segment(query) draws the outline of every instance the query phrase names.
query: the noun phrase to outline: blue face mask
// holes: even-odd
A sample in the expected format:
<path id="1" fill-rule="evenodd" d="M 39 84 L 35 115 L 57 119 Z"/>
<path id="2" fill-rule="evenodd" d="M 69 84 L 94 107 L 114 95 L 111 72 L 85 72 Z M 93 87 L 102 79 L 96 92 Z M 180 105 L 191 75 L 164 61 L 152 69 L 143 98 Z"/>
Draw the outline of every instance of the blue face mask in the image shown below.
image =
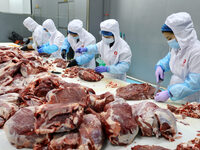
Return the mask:
<path id="1" fill-rule="evenodd" d="M 48 32 L 47 31 L 48 36 L 50 36 L 52 35 Z"/>
<path id="2" fill-rule="evenodd" d="M 176 50 L 180 49 L 180 47 L 177 41 L 175 40 L 177 39 L 171 39 L 173 40 L 169 40 L 168 43 L 169 47 L 175 49 Z"/>
<path id="3" fill-rule="evenodd" d="M 79 38 L 79 36 L 72 37 L 76 40 L 80 39 Z"/>

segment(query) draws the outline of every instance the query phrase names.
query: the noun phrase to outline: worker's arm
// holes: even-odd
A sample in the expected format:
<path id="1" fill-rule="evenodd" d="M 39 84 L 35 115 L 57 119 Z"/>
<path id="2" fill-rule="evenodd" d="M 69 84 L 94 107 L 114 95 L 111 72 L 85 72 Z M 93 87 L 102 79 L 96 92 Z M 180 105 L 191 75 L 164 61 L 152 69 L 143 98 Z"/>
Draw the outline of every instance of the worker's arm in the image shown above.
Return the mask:
<path id="1" fill-rule="evenodd" d="M 170 62 L 171 53 L 169 52 L 164 58 L 158 61 L 157 66 L 159 66 L 164 70 L 162 71 L 166 72 L 170 70 L 169 62 Z"/>
<path id="2" fill-rule="evenodd" d="M 51 54 L 55 52 L 59 49 L 57 45 L 45 45 L 41 47 L 38 51 L 38 53 L 44 53 Z"/>
<path id="3" fill-rule="evenodd" d="M 120 62 L 114 65 L 107 66 L 108 69 L 108 73 L 109 72 L 113 74 L 123 74 L 127 72 L 130 66 L 130 64 L 126 62 Z"/>
<path id="4" fill-rule="evenodd" d="M 69 52 L 70 44 L 68 41 L 68 38 L 66 37 L 62 45 L 61 50 L 61 51 L 64 50 L 66 51 L 67 54 Z"/>
<path id="5" fill-rule="evenodd" d="M 172 96 L 171 97 L 172 100 L 179 100 L 184 98 L 198 91 L 200 91 L 200 74 L 196 73 L 189 73 L 184 82 L 184 83 L 175 84 L 168 87 L 168 89 Z"/>
<path id="6" fill-rule="evenodd" d="M 90 54 L 94 54 L 94 55 L 99 53 L 98 50 L 97 45 L 95 43 L 94 45 L 90 45 L 86 47 L 87 49 L 87 53 Z"/>
<path id="7" fill-rule="evenodd" d="M 89 54 L 85 53 L 80 56 L 75 58 L 75 60 L 76 60 L 78 65 L 81 65 L 89 63 L 95 56 L 94 54 Z"/>

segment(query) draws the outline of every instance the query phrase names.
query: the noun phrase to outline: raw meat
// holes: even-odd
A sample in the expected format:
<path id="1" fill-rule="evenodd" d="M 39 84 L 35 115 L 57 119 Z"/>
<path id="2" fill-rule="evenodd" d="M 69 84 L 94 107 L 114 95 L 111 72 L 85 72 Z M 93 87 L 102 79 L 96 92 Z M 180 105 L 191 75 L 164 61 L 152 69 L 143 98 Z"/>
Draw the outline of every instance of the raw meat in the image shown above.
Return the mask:
<path id="1" fill-rule="evenodd" d="M 81 78 L 81 79 L 86 81 L 95 82 L 99 81 L 105 77 L 101 74 L 96 72 L 92 69 L 83 69 L 85 70 L 80 70 L 78 74 L 79 78 Z"/>
<path id="2" fill-rule="evenodd" d="M 26 107 L 28 108 L 23 108 L 18 111 L 6 122 L 4 126 L 4 130 L 10 143 L 17 147 L 18 148 L 32 148 L 35 143 L 37 143 L 41 142 L 46 139 L 46 135 L 38 135 L 35 133 L 34 126 L 34 114 L 35 108 L 33 107 Z"/>
<path id="3" fill-rule="evenodd" d="M 106 86 L 106 87 L 113 88 L 118 88 L 118 84 L 112 81 L 110 81 Z"/>
<path id="4" fill-rule="evenodd" d="M 98 118 L 94 115 L 93 114 L 83 115 L 83 120 L 82 124 L 81 124 L 79 129 L 80 139 L 80 147 L 79 145 L 78 149 L 89 150 L 100 150 L 102 148 L 103 142 L 103 132 L 102 128 L 101 123 Z"/>
<path id="5" fill-rule="evenodd" d="M 23 61 L 23 62 L 20 69 L 21 74 L 25 77 L 27 77 L 32 74 L 37 74 L 43 72 L 47 72 L 48 69 L 44 67 L 42 67 L 42 63 L 39 61 L 32 61 L 28 60 L 30 61 Z"/>
<path id="6" fill-rule="evenodd" d="M 19 94 L 15 93 L 7 93 L 9 94 L 0 95 L 0 101 L 5 101 L 11 103 L 18 104 L 19 102 Z"/>
<path id="7" fill-rule="evenodd" d="M 86 90 L 82 87 L 80 86 L 76 87 L 72 87 L 68 86 L 70 87 L 62 87 L 58 89 L 54 89 L 49 92 L 48 93 L 46 97 L 48 103 L 50 104 L 59 103 L 63 103 L 67 104 L 72 103 L 78 103 L 84 105 L 82 106 L 87 106 L 89 103 L 89 95 L 88 95 Z"/>
<path id="8" fill-rule="evenodd" d="M 18 106 L 15 104 L 18 104 L 19 94 L 15 93 L 11 93 L 9 94 L 1 95 L 0 98 L 0 127 L 2 127 L 4 125 L 5 121 L 9 119 L 13 114 L 14 116 L 14 113 L 18 110 Z"/>
<path id="9" fill-rule="evenodd" d="M 78 84 L 68 83 L 63 83 L 59 89 L 54 89 L 48 92 L 47 96 L 46 97 L 47 103 L 51 104 L 58 103 L 63 103 L 67 104 L 72 103 L 78 103 L 85 107 L 89 106 L 90 107 L 96 111 L 98 112 L 103 111 L 105 105 L 112 101 L 114 101 L 114 97 L 111 93 L 107 92 L 103 94 L 99 95 L 93 94 L 95 93 L 93 90 L 86 87 L 82 86 Z"/>
<path id="10" fill-rule="evenodd" d="M 107 92 L 105 93 L 100 95 L 90 94 L 90 99 L 89 97 L 90 103 L 90 107 L 97 112 L 102 112 L 104 109 L 105 105 L 113 101 L 114 101 L 114 95 L 109 92 Z"/>
<path id="11" fill-rule="evenodd" d="M 154 97 L 155 88 L 152 86 L 146 83 L 142 84 L 130 84 L 124 87 L 121 87 L 116 90 L 116 96 L 123 98 L 126 100 L 138 100 L 153 99 Z"/>
<path id="12" fill-rule="evenodd" d="M 176 118 L 174 116 L 171 112 L 166 109 L 159 108 L 157 105 L 151 102 L 141 102 L 141 103 L 130 106 L 132 107 L 132 112 L 135 117 L 136 121 L 140 128 L 143 136 L 151 136 L 156 135 L 156 137 L 158 137 L 162 135 L 164 137 L 170 141 L 174 141 L 174 137 L 177 132 Z"/>
<path id="13" fill-rule="evenodd" d="M 131 106 L 122 99 L 116 99 L 116 100 L 106 105 L 104 109 L 104 112 L 101 113 L 101 120 L 104 127 L 106 131 L 107 137 L 108 137 L 110 142 L 115 145 L 126 145 L 131 144 L 138 132 L 138 126 L 133 115 L 132 114 Z"/>
<path id="14" fill-rule="evenodd" d="M 81 124 L 79 129 L 74 132 L 64 133 L 55 134 L 49 145 L 49 149 L 54 150 L 76 149 L 85 150 L 99 150 L 102 148 L 103 140 L 103 132 L 102 128 L 101 123 L 95 115 L 89 114 L 83 116 L 83 121 Z"/>
<path id="15" fill-rule="evenodd" d="M 44 134 L 58 132 L 70 131 L 76 129 L 80 124 L 82 120 L 84 109 L 82 106 L 77 103 L 67 104 L 57 103 L 59 104 L 45 104 L 38 107 L 35 113 L 35 130 L 37 134 Z"/>
<path id="16" fill-rule="evenodd" d="M 162 136 L 164 137 L 170 141 L 174 141 L 174 136 L 176 135 L 177 131 L 176 119 L 172 113 L 169 110 L 165 109 L 159 108 L 157 109 L 156 109 L 154 113 L 155 113 L 156 118 L 158 121 L 159 126 L 159 130 Z"/>
<path id="17" fill-rule="evenodd" d="M 159 146 L 151 145 L 153 146 L 145 145 L 137 145 L 133 147 L 132 146 L 131 150 L 169 150 L 169 149 Z"/>
<path id="18" fill-rule="evenodd" d="M 159 108 L 157 105 L 151 102 L 141 102 L 143 103 L 136 104 L 136 109 L 133 110 L 136 111 L 132 114 L 136 116 L 135 117 L 136 121 L 140 128 L 143 136 L 151 136 L 156 135 L 158 138 L 160 135 L 157 119 L 156 121 L 155 117 L 155 113 L 154 115 L 155 110 Z M 132 110 L 134 106 L 133 104 L 132 108 Z"/>
<path id="19" fill-rule="evenodd" d="M 80 70 L 82 70 L 84 69 L 77 66 L 75 66 L 73 67 L 68 68 L 64 71 L 64 75 L 61 77 L 65 77 L 74 78 L 78 77 L 78 74 Z"/>
<path id="20" fill-rule="evenodd" d="M 170 111 L 176 114 L 180 114 L 186 116 L 194 118 L 200 118 L 200 103 L 194 102 L 191 103 L 187 102 L 187 103 L 178 108 L 172 105 L 170 105 L 168 104 L 167 106 Z"/>
<path id="21" fill-rule="evenodd" d="M 49 145 L 49 149 L 52 150 L 62 150 L 73 149 L 77 149 L 79 145 L 80 137 L 79 133 L 62 133 L 55 135 L 51 141 Z"/>
<path id="22" fill-rule="evenodd" d="M 12 83 L 7 86 L 0 85 L 0 95 L 10 93 L 20 93 L 25 87 L 25 78 L 19 74 L 17 74 L 17 76 L 16 74 L 14 78 L 11 79 L 13 80 Z"/>
<path id="23" fill-rule="evenodd" d="M 54 75 L 53 75 L 46 73 L 42 73 L 35 76 L 33 76 L 33 78 L 29 84 L 28 85 L 20 94 L 21 97 L 23 101 L 25 106 L 40 105 L 46 102 L 46 100 L 45 98 L 47 93 L 51 90 L 55 88 L 59 88 L 59 87 L 61 83 L 61 79 Z"/>
<path id="24" fill-rule="evenodd" d="M 196 138 L 194 139 L 189 141 L 185 143 L 182 143 L 178 145 L 177 146 L 176 150 L 200 150 L 200 138 Z"/>
<path id="25" fill-rule="evenodd" d="M 67 61 L 64 60 L 64 59 L 56 58 L 58 59 L 54 59 L 56 60 L 52 62 L 57 65 L 55 66 L 61 68 L 63 69 L 66 69 L 67 67 L 67 63 L 68 65 Z"/>
<path id="26" fill-rule="evenodd" d="M 0 69 L 0 82 L 1 86 L 6 86 L 12 83 L 14 75 L 17 74 L 17 71 L 18 73 L 22 62 L 21 61 L 17 62 L 10 61 L 6 63 L 5 66 Z"/>
<path id="27" fill-rule="evenodd" d="M 14 115 L 14 113 L 18 110 L 18 106 L 15 104 L 4 101 L 1 101 L 0 99 L 0 113 L 1 123 L 0 127 L 2 127 L 4 125 L 3 120 L 5 122 L 7 120 L 13 115 Z"/>

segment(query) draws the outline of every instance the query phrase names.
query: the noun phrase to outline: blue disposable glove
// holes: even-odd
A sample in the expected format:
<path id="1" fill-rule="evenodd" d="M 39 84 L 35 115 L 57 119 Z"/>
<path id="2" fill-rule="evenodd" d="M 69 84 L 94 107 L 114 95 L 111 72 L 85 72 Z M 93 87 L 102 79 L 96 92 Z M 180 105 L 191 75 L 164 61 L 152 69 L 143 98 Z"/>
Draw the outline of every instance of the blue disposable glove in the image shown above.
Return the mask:
<path id="1" fill-rule="evenodd" d="M 159 66 L 157 66 L 155 74 L 156 78 L 156 80 L 157 84 L 160 80 L 164 80 L 164 73 L 163 69 Z"/>
<path id="2" fill-rule="evenodd" d="M 89 50 L 85 47 L 81 47 L 77 49 L 76 52 L 77 53 L 81 53 L 82 55 L 83 52 L 87 52 Z"/>
<path id="3" fill-rule="evenodd" d="M 106 72 L 108 72 L 108 67 L 104 66 L 99 66 L 95 68 L 95 71 L 99 73 Z"/>
<path id="4" fill-rule="evenodd" d="M 165 91 L 164 91 L 157 93 L 155 97 L 155 101 L 160 102 L 164 102 L 168 100 L 170 96 L 169 91 L 167 90 Z"/>
<path id="5" fill-rule="evenodd" d="M 44 53 L 43 48 L 39 48 L 41 49 L 38 49 L 38 53 Z"/>

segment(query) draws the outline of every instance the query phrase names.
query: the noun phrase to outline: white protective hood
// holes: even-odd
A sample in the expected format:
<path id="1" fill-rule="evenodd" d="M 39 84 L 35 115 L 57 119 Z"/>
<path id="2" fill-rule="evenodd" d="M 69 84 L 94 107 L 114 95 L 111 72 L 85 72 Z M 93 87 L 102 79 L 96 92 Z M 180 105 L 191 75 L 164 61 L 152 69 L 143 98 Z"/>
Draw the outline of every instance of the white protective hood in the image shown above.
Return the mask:
<path id="1" fill-rule="evenodd" d="M 189 48 L 189 46 L 195 45 L 193 44 L 198 41 L 197 36 L 194 26 L 191 17 L 188 13 L 184 12 L 179 12 L 181 13 L 176 13 L 171 15 L 167 17 L 165 24 L 171 28 L 182 50 Z"/>
<path id="2" fill-rule="evenodd" d="M 115 42 L 113 46 L 117 43 L 118 43 L 118 42 L 120 39 L 120 32 L 119 25 L 118 21 L 117 21 L 114 19 L 110 19 L 106 20 L 102 22 L 101 23 L 100 25 L 101 31 L 105 31 L 113 33 L 115 40 Z"/>
<path id="3" fill-rule="evenodd" d="M 27 18 L 23 21 L 24 26 L 31 32 L 33 32 L 36 28 L 36 27 L 40 25 L 30 17 L 29 17 Z"/>
<path id="4" fill-rule="evenodd" d="M 128 44 L 120 37 L 120 33 L 119 24 L 115 19 L 110 19 L 103 21 L 100 25 L 101 31 L 105 31 L 112 32 L 114 36 L 115 41 L 112 47 L 110 49 L 109 47 L 105 42 L 104 44 L 103 40 L 97 45 L 100 53 L 107 65 L 112 65 L 122 61 L 125 62 L 131 63 L 131 56 L 132 58 L 131 50 Z M 114 51 L 117 51 L 118 55 L 113 57 L 112 56 L 114 53 Z"/>
<path id="5" fill-rule="evenodd" d="M 52 19 L 46 19 L 48 20 L 44 21 L 42 26 L 46 29 L 48 30 L 48 31 L 51 35 L 50 39 L 49 40 L 49 44 L 51 45 L 55 44 L 56 45 L 60 48 L 61 47 L 63 43 L 65 38 L 64 35 L 57 30 L 55 25 Z"/>

